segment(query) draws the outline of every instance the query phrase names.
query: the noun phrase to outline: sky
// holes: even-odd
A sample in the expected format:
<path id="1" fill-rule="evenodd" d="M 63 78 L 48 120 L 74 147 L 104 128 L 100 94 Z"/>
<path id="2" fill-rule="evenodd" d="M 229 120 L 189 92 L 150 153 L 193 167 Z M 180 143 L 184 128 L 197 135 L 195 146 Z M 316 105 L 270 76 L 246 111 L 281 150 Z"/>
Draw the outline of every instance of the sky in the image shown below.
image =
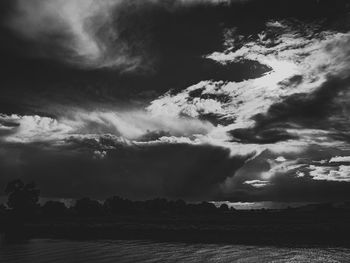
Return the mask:
<path id="1" fill-rule="evenodd" d="M 0 188 L 5 188 L 7 181 L 19 178 L 26 182 L 36 181 L 43 197 L 68 199 L 81 197 L 104 198 L 115 195 L 137 200 L 161 197 L 191 201 L 254 202 L 337 202 L 350 200 L 350 135 L 349 131 L 350 67 L 350 4 L 345 0 L 148 0 L 2 0 L 0 7 Z"/>

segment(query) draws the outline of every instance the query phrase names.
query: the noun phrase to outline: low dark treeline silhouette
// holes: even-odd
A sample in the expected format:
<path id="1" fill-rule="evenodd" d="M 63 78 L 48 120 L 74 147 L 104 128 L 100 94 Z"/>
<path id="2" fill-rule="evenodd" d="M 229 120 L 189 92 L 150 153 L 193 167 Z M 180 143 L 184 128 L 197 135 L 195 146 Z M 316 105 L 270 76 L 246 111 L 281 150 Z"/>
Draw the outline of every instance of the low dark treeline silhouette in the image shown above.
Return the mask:
<path id="1" fill-rule="evenodd" d="M 87 197 L 79 199 L 71 206 L 67 206 L 64 202 L 58 201 L 50 200 L 43 204 L 39 204 L 40 191 L 34 182 L 25 183 L 18 179 L 8 183 L 5 189 L 8 201 L 4 204 L 0 204 L 0 216 L 9 215 L 23 219 L 32 219 L 38 216 L 51 217 L 65 217 L 70 216 L 93 217 L 109 216 L 128 215 L 219 215 L 234 215 L 244 212 L 241 210 L 237 210 L 224 203 L 217 207 L 212 202 L 191 203 L 187 203 L 183 200 L 168 200 L 164 198 L 159 198 L 143 201 L 133 201 L 117 196 L 109 197 L 103 201 L 99 200 L 94 200 Z M 296 208 L 287 208 L 282 210 L 286 212 L 303 213 L 308 211 L 322 213 L 329 213 L 341 210 L 344 211 L 350 211 L 350 202 L 345 202 L 340 206 L 335 207 L 331 203 L 308 205 Z M 263 213 L 269 211 L 267 208 L 258 210 Z"/>
<path id="2" fill-rule="evenodd" d="M 307 205 L 296 208 L 276 209 L 236 210 L 224 204 L 218 207 L 209 202 L 195 203 L 187 203 L 182 200 L 173 201 L 160 198 L 146 201 L 133 201 L 116 196 L 108 198 L 104 201 L 87 198 L 78 199 L 72 206 L 67 206 L 62 202 L 50 200 L 41 205 L 39 202 L 40 192 L 34 183 L 25 184 L 20 180 L 14 180 L 7 185 L 5 192 L 8 198 L 5 204 L 0 205 L 0 234 L 11 240 L 18 240 L 32 238 L 114 239 L 148 239 L 166 241 L 197 242 L 223 242 L 245 244 L 280 245 L 330 245 L 350 247 L 350 203 L 346 202 L 342 204 L 321 204 Z"/>
<path id="3" fill-rule="evenodd" d="M 193 203 L 187 203 L 183 200 L 172 201 L 162 198 L 157 198 L 152 200 L 142 201 L 133 201 L 116 196 L 110 197 L 103 201 L 94 200 L 86 197 L 87 198 L 77 199 L 74 205 L 67 207 L 63 202 L 51 200 L 42 205 L 39 204 L 40 191 L 33 182 L 26 184 L 19 180 L 10 181 L 5 190 L 8 197 L 7 203 L 0 206 L 0 215 L 10 214 L 24 219 L 33 218 L 37 216 L 57 217 L 72 216 L 95 217 L 100 216 L 123 215 L 152 214 L 212 214 L 232 212 L 236 209 L 229 208 L 227 204 L 223 204 L 217 208 L 213 203 L 205 202 L 195 204 Z"/>

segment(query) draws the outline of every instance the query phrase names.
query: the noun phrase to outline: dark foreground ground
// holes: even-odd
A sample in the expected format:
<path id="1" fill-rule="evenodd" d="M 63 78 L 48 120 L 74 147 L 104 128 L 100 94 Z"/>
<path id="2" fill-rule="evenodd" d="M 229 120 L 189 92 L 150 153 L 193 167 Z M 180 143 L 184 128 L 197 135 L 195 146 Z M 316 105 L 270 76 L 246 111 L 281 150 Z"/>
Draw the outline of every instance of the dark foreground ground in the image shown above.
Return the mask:
<path id="1" fill-rule="evenodd" d="M 1 217 L 1 226 L 2 238 L 11 241 L 25 238 L 58 238 L 81 239 L 147 239 L 161 241 L 168 241 L 214 243 L 250 244 L 261 245 L 300 246 L 337 246 L 350 247 L 350 209 L 316 209 L 302 208 L 300 209 L 270 210 L 242 211 L 228 211 L 224 213 L 191 215 L 154 214 L 86 217 L 79 216 L 59 217 L 42 217 L 24 221 L 8 216 Z"/>

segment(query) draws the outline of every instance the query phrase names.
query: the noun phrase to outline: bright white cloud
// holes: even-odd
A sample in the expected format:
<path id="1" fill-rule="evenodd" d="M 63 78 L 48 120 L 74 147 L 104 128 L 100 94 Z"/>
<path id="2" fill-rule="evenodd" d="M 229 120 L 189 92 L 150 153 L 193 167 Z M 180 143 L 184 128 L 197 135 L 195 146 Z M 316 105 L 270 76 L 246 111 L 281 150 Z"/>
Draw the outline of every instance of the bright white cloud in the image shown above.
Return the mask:
<path id="1" fill-rule="evenodd" d="M 276 158 L 275 161 L 280 163 L 283 162 L 288 161 L 282 156 L 280 156 Z"/>
<path id="2" fill-rule="evenodd" d="M 277 28 L 286 28 L 286 25 L 283 25 L 281 22 L 277 21 L 270 21 L 266 23 L 267 28 L 268 27 Z"/>
<path id="3" fill-rule="evenodd" d="M 72 136 L 94 134 L 101 135 L 110 134 L 122 137 L 131 140 L 135 140 L 151 132 L 160 131 L 167 133 L 171 136 L 188 138 L 192 136 L 197 136 L 208 133 L 213 127 L 210 123 L 196 119 L 175 117 L 159 116 L 154 116 L 147 112 L 141 111 L 135 111 L 115 112 L 111 111 L 103 112 L 87 112 L 80 111 L 71 113 L 69 117 L 62 117 L 58 120 L 47 117 L 34 116 L 4 115 L 0 115 L 0 121 L 15 124 L 11 126 L 4 126 L 4 129 L 11 131 L 5 138 L 6 141 L 17 142 L 24 142 L 62 140 L 67 137 Z"/>
<path id="4" fill-rule="evenodd" d="M 263 188 L 270 185 L 271 183 L 269 181 L 259 180 L 249 180 L 251 181 L 246 181 L 243 183 L 251 186 L 255 188 Z"/>
<path id="5" fill-rule="evenodd" d="M 216 114 L 222 114 L 227 115 L 228 113 L 226 110 L 224 105 L 218 101 L 213 99 L 191 98 L 190 93 L 193 91 L 200 90 L 204 89 L 203 94 L 226 95 L 231 95 L 223 90 L 218 92 L 217 88 L 221 83 L 215 83 L 208 81 L 203 81 L 186 89 L 185 91 L 175 95 L 171 95 L 171 93 L 168 93 L 158 99 L 152 101 L 150 106 L 147 109 L 152 115 L 157 116 L 164 116 L 175 117 L 181 115 L 186 115 L 192 117 L 197 117 L 203 114 L 207 114 L 211 113 Z"/>
<path id="6" fill-rule="evenodd" d="M 334 156 L 336 157 L 332 157 L 329 161 L 329 163 L 339 163 L 346 162 L 350 162 L 350 156 Z"/>
<path id="7" fill-rule="evenodd" d="M 0 115 L 0 120 L 9 123 L 14 124 L 6 127 L 12 132 L 4 137 L 4 140 L 11 142 L 16 142 L 25 143 L 35 141 L 42 141 L 55 140 L 72 132 L 73 128 L 70 126 L 48 117 L 32 116 L 6 115 Z"/>
<path id="8" fill-rule="evenodd" d="M 305 173 L 303 172 L 297 171 L 296 174 L 297 178 L 301 178 L 305 177 Z"/>
<path id="9" fill-rule="evenodd" d="M 100 160 L 98 159 L 104 159 L 107 155 L 107 151 L 103 151 L 95 150 L 93 154 L 94 154 L 94 159 Z"/>
<path id="10" fill-rule="evenodd" d="M 80 133 L 94 133 L 103 134 L 108 133 L 121 135 L 123 137 L 129 139 L 136 139 L 150 132 L 159 131 L 163 131 L 173 136 L 184 136 L 188 137 L 199 134 L 207 134 L 213 127 L 210 123 L 196 119 L 174 116 L 173 117 L 167 116 L 153 115 L 148 112 L 140 111 L 133 111 L 117 112 L 110 111 L 106 112 L 80 112 L 74 115 L 73 120 L 68 120 L 66 121 L 76 128 Z"/>
<path id="11" fill-rule="evenodd" d="M 223 64 L 248 60 L 257 61 L 271 68 L 271 71 L 260 77 L 239 82 L 209 81 L 202 81 L 176 94 L 168 93 L 153 101 L 147 110 L 154 114 L 173 116 L 187 115 L 196 118 L 207 114 L 211 114 L 222 120 L 229 120 L 232 124 L 218 125 L 202 140 L 232 149 L 233 154 L 238 152 L 253 153 L 260 153 L 267 149 L 277 153 L 283 153 L 303 151 L 310 145 L 314 144 L 323 146 L 338 147 L 342 143 L 330 138 L 331 131 L 325 130 L 307 129 L 297 126 L 285 131 L 298 138 L 270 144 L 243 144 L 235 142 L 230 142 L 230 137 L 227 132 L 237 129 L 248 129 L 254 127 L 255 122 L 253 117 L 259 114 L 266 114 L 272 105 L 281 102 L 291 95 L 300 93 L 311 94 L 327 81 L 329 75 L 341 77 L 349 70 L 348 58 L 343 54 L 348 52 L 350 33 L 340 33 L 329 31 L 325 31 L 315 34 L 315 25 L 304 25 L 298 28 L 286 21 L 272 21 L 266 24 L 266 31 L 261 32 L 256 39 L 237 35 L 234 29 L 225 33 L 227 51 L 221 52 L 215 52 L 205 57 Z M 275 36 L 273 40 L 267 36 L 272 31 Z M 191 96 L 195 92 L 202 95 Z M 225 100 L 215 99 L 223 96 Z"/>
<path id="12" fill-rule="evenodd" d="M 325 181 L 344 182 L 350 182 L 350 166 L 345 165 L 335 166 L 337 167 L 331 166 L 315 166 L 313 165 L 309 167 L 310 171 L 309 173 L 311 177 L 315 180 Z"/>
<path id="13" fill-rule="evenodd" d="M 299 164 L 297 160 L 288 161 L 280 162 L 282 161 L 272 160 L 268 160 L 270 167 L 269 171 L 265 172 L 262 173 L 261 176 L 264 180 L 269 180 L 274 176 L 280 174 L 285 174 L 289 172 L 297 169 L 305 165 L 303 164 Z"/>
<path id="14" fill-rule="evenodd" d="M 347 56 L 344 57 L 344 49 L 346 49 L 350 40 L 350 34 L 345 33 L 325 32 L 320 33 L 312 38 L 307 38 L 287 25 L 283 25 L 282 30 L 273 41 L 274 46 L 270 44 L 271 39 L 266 38 L 266 32 L 262 32 L 259 36 L 260 40 L 248 42 L 237 50 L 229 52 L 214 52 L 206 57 L 224 64 L 246 60 L 254 60 L 270 67 L 272 71 L 259 78 L 238 83 L 234 83 L 230 84 L 232 97 L 234 98 L 232 104 L 240 103 L 237 108 L 231 108 L 237 119 L 236 123 L 230 128 L 252 125 L 251 117 L 259 113 L 266 113 L 272 104 L 280 102 L 285 98 L 293 94 L 302 93 L 311 93 L 325 82 L 330 74 L 340 76 L 349 69 L 349 65 Z M 300 76 L 300 83 L 287 82 L 295 76 Z M 286 88 L 283 83 L 288 83 Z"/>

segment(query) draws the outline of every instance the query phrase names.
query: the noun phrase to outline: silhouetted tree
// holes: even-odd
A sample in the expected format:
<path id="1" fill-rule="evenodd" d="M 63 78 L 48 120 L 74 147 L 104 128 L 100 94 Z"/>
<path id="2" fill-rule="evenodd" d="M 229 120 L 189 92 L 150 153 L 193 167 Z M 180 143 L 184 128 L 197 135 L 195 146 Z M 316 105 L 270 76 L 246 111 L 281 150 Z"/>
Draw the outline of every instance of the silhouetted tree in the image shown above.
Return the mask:
<path id="1" fill-rule="evenodd" d="M 216 212 L 217 208 L 216 207 L 213 203 L 206 202 L 202 202 L 199 206 L 199 210 L 202 212 L 207 213 L 211 213 Z"/>
<path id="2" fill-rule="evenodd" d="M 180 199 L 178 201 L 177 199 L 174 203 L 174 211 L 176 211 L 178 213 L 182 214 L 186 212 L 187 205 L 185 201 Z"/>
<path id="3" fill-rule="evenodd" d="M 230 212 L 234 212 L 238 210 L 236 209 L 235 208 L 231 206 L 230 208 Z"/>
<path id="4" fill-rule="evenodd" d="M 80 216 L 98 216 L 102 214 L 103 212 L 102 206 L 99 202 L 95 200 L 91 200 L 90 198 L 84 198 L 77 200 L 75 205 L 74 208 Z"/>
<path id="5" fill-rule="evenodd" d="M 33 182 L 26 184 L 24 184 L 21 180 L 17 179 L 8 183 L 5 192 L 8 197 L 7 205 L 11 209 L 16 213 L 20 213 L 24 215 L 31 215 L 37 210 L 39 206 L 38 202 L 39 200 L 40 190 L 37 189 L 35 183 Z"/>
<path id="6" fill-rule="evenodd" d="M 228 205 L 224 203 L 225 204 L 221 204 L 219 208 L 221 212 L 228 212 L 229 210 L 229 209 Z"/>
<path id="7" fill-rule="evenodd" d="M 201 214 L 212 214 L 217 212 L 218 210 L 214 204 L 212 203 L 206 202 L 202 202 L 198 204 L 187 204 L 187 208 L 189 212 L 189 213 L 194 214 L 198 213 Z"/>
<path id="8" fill-rule="evenodd" d="M 64 203 L 57 201 L 48 201 L 43 205 L 42 210 L 46 216 L 52 217 L 57 216 L 64 216 L 67 212 L 67 208 Z"/>
<path id="9" fill-rule="evenodd" d="M 112 214 L 122 214 L 126 212 L 130 212 L 134 207 L 135 206 L 134 203 L 136 203 L 129 200 L 120 198 L 119 196 L 112 196 L 114 197 L 107 198 L 104 203 L 103 206 L 104 210 L 109 213 Z"/>
<path id="10" fill-rule="evenodd" d="M 166 199 L 160 198 L 156 198 L 158 199 L 149 200 L 145 202 L 146 209 L 150 211 L 151 212 L 161 212 L 169 210 L 169 203 Z"/>

